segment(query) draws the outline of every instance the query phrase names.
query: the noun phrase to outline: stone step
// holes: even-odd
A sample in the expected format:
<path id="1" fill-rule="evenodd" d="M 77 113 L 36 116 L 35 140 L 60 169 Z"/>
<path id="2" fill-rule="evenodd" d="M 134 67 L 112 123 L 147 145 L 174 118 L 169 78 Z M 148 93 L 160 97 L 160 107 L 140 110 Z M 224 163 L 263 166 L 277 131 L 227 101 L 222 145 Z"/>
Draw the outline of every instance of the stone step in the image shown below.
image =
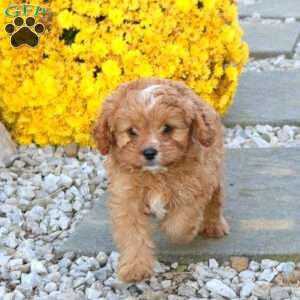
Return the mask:
<path id="1" fill-rule="evenodd" d="M 291 125 L 300 125 L 300 70 L 294 71 L 258 72 L 250 72 L 244 73 L 241 77 L 239 86 L 235 101 L 235 102 L 227 114 L 224 118 L 224 122 L 226 126 L 234 126 L 235 124 L 239 124 L 243 126 L 259 124 L 282 125 L 286 124 Z"/>
<path id="2" fill-rule="evenodd" d="M 300 0 L 260 0 L 258 1 L 253 1 L 254 3 L 250 5 L 246 5 L 242 3 L 239 4 L 239 14 L 241 17 L 250 16 L 256 13 L 260 13 L 261 17 L 268 18 L 283 18 L 292 17 L 300 19 Z"/>
<path id="3" fill-rule="evenodd" d="M 225 215 L 231 226 L 231 234 L 226 238 L 219 240 L 205 239 L 200 237 L 190 244 L 185 246 L 173 245 L 157 234 L 156 238 L 158 255 L 165 261 L 189 261 L 205 259 L 212 257 L 222 260 L 228 260 L 230 256 L 247 256 L 254 259 L 271 258 L 286 260 L 300 260 L 300 191 L 299 187 L 300 177 L 300 154 L 299 149 L 291 149 L 280 148 L 278 149 L 257 149 L 227 150 L 226 155 L 226 202 Z M 107 218 L 106 203 L 106 194 L 95 205 L 91 212 L 87 214 L 70 237 L 57 251 L 61 253 L 71 251 L 85 255 L 94 255 L 101 251 L 109 252 L 114 249 L 109 222 Z"/>
<path id="4" fill-rule="evenodd" d="M 7 167 L 12 162 L 14 154 L 16 154 L 17 150 L 16 145 L 12 139 L 9 132 L 8 131 L 4 125 L 0 121 L 0 150 L 1 148 L 0 155 L 0 168 L 3 167 Z"/>
<path id="5" fill-rule="evenodd" d="M 300 23 L 283 24 L 276 24 L 246 23 L 241 23 L 245 33 L 245 40 L 248 44 L 250 49 L 250 56 L 257 58 L 263 58 L 281 55 L 286 55 L 287 57 L 291 57 L 297 43 L 300 32 Z"/>

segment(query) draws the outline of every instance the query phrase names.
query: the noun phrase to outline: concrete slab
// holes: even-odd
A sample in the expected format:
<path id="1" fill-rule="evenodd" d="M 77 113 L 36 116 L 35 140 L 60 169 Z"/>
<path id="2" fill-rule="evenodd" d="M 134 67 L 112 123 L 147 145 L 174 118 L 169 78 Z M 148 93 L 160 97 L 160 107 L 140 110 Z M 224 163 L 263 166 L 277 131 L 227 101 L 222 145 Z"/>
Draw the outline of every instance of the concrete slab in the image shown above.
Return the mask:
<path id="1" fill-rule="evenodd" d="M 190 261 L 214 257 L 222 261 L 227 260 L 230 256 L 243 255 L 257 259 L 265 257 L 288 260 L 300 260 L 300 191 L 299 187 L 300 177 L 300 153 L 298 149 L 284 149 L 258 149 L 228 150 L 226 154 L 226 205 L 225 214 L 231 226 L 231 235 L 221 240 L 214 240 L 204 239 L 200 237 L 190 244 L 185 246 L 174 246 L 157 234 L 156 238 L 158 255 L 165 261 Z M 101 251 L 108 252 L 115 248 L 111 237 L 110 226 L 107 218 L 106 203 L 106 195 L 104 195 L 82 222 L 71 236 L 57 252 L 72 251 L 86 255 L 94 255 Z"/>
<path id="2" fill-rule="evenodd" d="M 292 125 L 300 125 L 300 70 L 294 71 L 260 72 L 248 72 L 242 75 L 236 97 L 235 102 L 227 114 L 224 118 L 225 125 L 232 126 L 239 124 L 243 126 L 248 125 L 262 124 L 279 125 L 289 124 Z"/>
<path id="3" fill-rule="evenodd" d="M 239 15 L 243 17 L 252 15 L 254 13 L 259 13 L 262 17 L 273 18 L 281 18 L 294 17 L 300 19 L 300 0 L 259 0 L 254 3 L 255 4 L 247 5 L 240 3 L 239 6 Z"/>
<path id="4" fill-rule="evenodd" d="M 241 23 L 245 33 L 245 41 L 249 44 L 251 56 L 257 58 L 262 58 L 281 55 L 282 53 L 288 57 L 292 57 L 294 49 L 297 43 L 300 32 L 300 23 L 283 24 L 265 24 L 257 23 L 249 24 Z"/>

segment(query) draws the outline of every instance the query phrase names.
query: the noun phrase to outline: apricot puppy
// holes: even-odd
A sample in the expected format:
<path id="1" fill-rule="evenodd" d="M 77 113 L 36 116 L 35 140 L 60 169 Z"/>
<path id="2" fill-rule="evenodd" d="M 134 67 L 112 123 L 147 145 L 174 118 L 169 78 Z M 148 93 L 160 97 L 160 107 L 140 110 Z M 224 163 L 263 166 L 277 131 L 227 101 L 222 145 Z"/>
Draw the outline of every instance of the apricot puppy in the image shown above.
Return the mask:
<path id="1" fill-rule="evenodd" d="M 188 243 L 200 233 L 213 238 L 220 238 L 229 233 L 229 227 L 222 215 L 223 197 L 223 127 L 217 113 L 190 89 L 182 83 L 170 80 L 151 78 L 137 80 L 121 85 L 104 102 L 101 113 L 93 127 L 93 137 L 102 155 L 107 155 L 106 164 L 109 180 L 109 205 L 113 228 L 113 235 L 121 254 L 118 272 L 119 278 L 126 282 L 139 281 L 149 277 L 153 274 L 154 246 L 151 236 L 151 227 L 148 214 L 154 214 L 159 218 L 161 231 L 172 241 L 178 243 Z"/>

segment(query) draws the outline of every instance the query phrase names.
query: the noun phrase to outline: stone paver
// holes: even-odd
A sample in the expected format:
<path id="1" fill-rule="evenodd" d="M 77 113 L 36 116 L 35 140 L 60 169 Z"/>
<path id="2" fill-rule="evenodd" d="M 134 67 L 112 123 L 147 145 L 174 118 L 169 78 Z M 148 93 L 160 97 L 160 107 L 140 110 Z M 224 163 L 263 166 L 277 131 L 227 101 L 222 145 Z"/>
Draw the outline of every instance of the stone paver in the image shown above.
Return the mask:
<path id="1" fill-rule="evenodd" d="M 255 3 L 251 5 L 239 4 L 239 12 L 240 16 L 249 16 L 255 13 L 259 13 L 262 17 L 273 18 L 279 18 L 294 17 L 300 19 L 300 0 L 260 0 Z"/>
<path id="2" fill-rule="evenodd" d="M 270 257 L 280 259 L 300 259 L 300 241 L 299 237 L 300 227 L 300 191 L 299 187 L 300 177 L 300 153 L 298 149 L 284 149 L 258 149 L 228 150 L 226 154 L 226 205 L 225 214 L 231 226 L 231 235 L 221 240 L 214 240 L 204 239 L 200 237 L 190 244 L 185 246 L 174 246 L 159 236 L 156 237 L 158 255 L 168 261 L 180 260 L 189 261 L 196 259 L 205 259 L 212 257 L 222 260 L 227 259 L 231 256 L 247 256 L 258 259 Z M 57 252 L 72 251 L 86 255 L 93 255 L 101 251 L 111 251 L 114 247 L 111 237 L 110 227 L 107 218 L 107 212 L 105 208 L 105 202 L 106 196 L 104 195 L 61 248 Z"/>
<path id="3" fill-rule="evenodd" d="M 16 146 L 14 142 L 12 140 L 9 133 L 8 132 L 3 124 L 0 121 L 0 167 L 2 167 L 7 166 L 10 162 L 12 157 L 16 152 Z"/>
<path id="4" fill-rule="evenodd" d="M 263 58 L 273 56 L 277 56 L 283 54 L 288 57 L 293 55 L 293 51 L 297 43 L 300 32 L 300 23 L 282 24 L 284 23 L 276 24 L 268 24 L 254 23 L 249 24 L 241 23 L 245 33 L 245 41 L 249 44 L 251 56 L 257 58 Z"/>
<path id="5" fill-rule="evenodd" d="M 300 71 L 277 71 L 275 72 L 248 72 L 242 75 L 236 97 L 235 102 L 227 114 L 224 118 L 225 125 L 230 126 L 234 126 L 235 124 L 246 125 L 264 124 L 277 125 L 300 125 Z"/>

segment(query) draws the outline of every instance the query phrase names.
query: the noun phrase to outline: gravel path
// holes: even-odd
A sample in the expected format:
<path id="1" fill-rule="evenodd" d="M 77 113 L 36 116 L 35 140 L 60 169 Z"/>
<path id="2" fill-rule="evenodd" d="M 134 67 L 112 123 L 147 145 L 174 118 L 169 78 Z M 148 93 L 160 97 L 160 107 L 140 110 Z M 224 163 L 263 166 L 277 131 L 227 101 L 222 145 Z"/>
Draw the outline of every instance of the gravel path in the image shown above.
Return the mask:
<path id="1" fill-rule="evenodd" d="M 230 148 L 258 148 L 281 147 L 300 147 L 300 127 L 286 125 L 282 127 L 274 127 L 267 125 L 247 126 L 246 128 L 242 128 L 242 127 L 238 125 L 233 128 L 225 128 L 225 147 Z"/>
<path id="2" fill-rule="evenodd" d="M 81 148 L 76 158 L 67 156 L 62 147 L 39 148 L 33 145 L 28 147 L 20 146 L 15 159 L 9 167 L 0 169 L 0 299 L 8 300 L 35 299 L 106 299 L 110 300 L 125 299 L 167 299 L 171 300 L 188 299 L 245 299 L 252 294 L 251 299 L 268 299 L 266 295 L 273 295 L 271 299 L 286 299 L 294 295 L 294 299 L 300 299 L 300 288 L 290 287 L 290 282 L 296 282 L 300 275 L 300 267 L 292 263 L 280 264 L 276 262 L 264 261 L 260 264 L 248 261 L 244 258 L 220 266 L 213 258 L 208 262 L 187 266 L 181 266 L 174 262 L 171 267 L 157 263 L 157 270 L 161 273 L 149 281 L 129 286 L 117 281 L 114 271 L 119 255 L 113 252 L 108 258 L 104 252 L 95 257 L 77 257 L 72 253 L 67 253 L 62 257 L 54 256 L 54 247 L 63 241 L 74 228 L 76 224 L 105 190 L 106 184 L 105 172 L 102 165 L 102 159 L 98 153 L 87 148 Z M 238 126 L 225 130 L 226 148 L 252 147 L 300 146 L 300 128 L 288 126 L 281 127 L 259 126 L 243 128 Z M 281 283 L 283 287 L 274 284 L 274 280 Z"/>

